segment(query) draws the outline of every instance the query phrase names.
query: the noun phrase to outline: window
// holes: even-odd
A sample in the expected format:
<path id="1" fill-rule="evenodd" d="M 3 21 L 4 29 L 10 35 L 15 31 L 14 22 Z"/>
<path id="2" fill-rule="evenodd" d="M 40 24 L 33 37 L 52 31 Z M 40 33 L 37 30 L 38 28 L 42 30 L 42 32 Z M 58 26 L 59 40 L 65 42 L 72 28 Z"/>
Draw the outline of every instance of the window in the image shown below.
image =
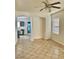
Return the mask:
<path id="1" fill-rule="evenodd" d="M 59 17 L 56 16 L 52 16 L 52 32 L 56 34 L 59 34 Z"/>

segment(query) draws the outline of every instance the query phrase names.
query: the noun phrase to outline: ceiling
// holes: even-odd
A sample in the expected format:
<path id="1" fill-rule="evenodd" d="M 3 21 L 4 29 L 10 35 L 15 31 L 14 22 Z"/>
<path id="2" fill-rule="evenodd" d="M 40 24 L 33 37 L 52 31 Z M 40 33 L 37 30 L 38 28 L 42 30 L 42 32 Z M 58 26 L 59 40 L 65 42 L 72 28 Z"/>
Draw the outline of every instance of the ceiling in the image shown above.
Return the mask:
<path id="1" fill-rule="evenodd" d="M 44 4 L 40 3 L 44 0 L 15 0 L 15 3 L 16 11 L 21 11 L 25 12 L 38 13 L 38 12 L 41 13 L 46 13 L 49 11 L 45 10 L 44 10 L 41 12 L 40 11 L 40 9 L 44 7 Z M 64 2 L 63 0 L 47 0 L 50 2 L 48 3 L 53 3 L 59 1 L 61 2 L 61 4 L 57 5 L 61 7 L 62 10 L 64 6 L 64 4 L 63 6 Z M 61 10 L 59 9 L 52 8 L 52 12 L 57 10 Z"/>

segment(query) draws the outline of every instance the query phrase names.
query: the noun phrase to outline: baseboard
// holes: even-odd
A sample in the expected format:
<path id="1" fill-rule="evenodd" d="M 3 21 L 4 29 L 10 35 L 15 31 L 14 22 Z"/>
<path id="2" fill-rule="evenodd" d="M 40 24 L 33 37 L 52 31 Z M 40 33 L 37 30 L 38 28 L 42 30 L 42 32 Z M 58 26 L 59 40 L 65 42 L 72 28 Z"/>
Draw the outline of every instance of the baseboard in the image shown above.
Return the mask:
<path id="1" fill-rule="evenodd" d="M 60 42 L 56 40 L 51 40 L 53 41 L 57 44 L 63 48 L 64 48 L 64 43 L 62 42 Z"/>
<path id="2" fill-rule="evenodd" d="M 44 39 L 42 38 L 35 38 L 35 40 L 40 39 Z"/>
<path id="3" fill-rule="evenodd" d="M 59 41 L 57 40 L 53 40 L 62 45 L 64 45 L 64 42 Z"/>
<path id="4" fill-rule="evenodd" d="M 31 38 L 34 39 L 43 39 L 43 37 L 42 36 L 38 36 L 38 37 Z"/>

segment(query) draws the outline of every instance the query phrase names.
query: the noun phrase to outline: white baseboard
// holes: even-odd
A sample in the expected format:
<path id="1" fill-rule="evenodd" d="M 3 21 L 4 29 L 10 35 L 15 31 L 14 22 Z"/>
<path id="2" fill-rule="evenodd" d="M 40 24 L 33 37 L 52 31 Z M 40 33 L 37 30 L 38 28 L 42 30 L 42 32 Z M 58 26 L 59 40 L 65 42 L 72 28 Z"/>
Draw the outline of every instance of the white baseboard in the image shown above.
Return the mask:
<path id="1" fill-rule="evenodd" d="M 64 45 L 64 42 L 58 41 L 59 40 L 55 40 L 51 39 L 54 41 L 62 45 Z"/>

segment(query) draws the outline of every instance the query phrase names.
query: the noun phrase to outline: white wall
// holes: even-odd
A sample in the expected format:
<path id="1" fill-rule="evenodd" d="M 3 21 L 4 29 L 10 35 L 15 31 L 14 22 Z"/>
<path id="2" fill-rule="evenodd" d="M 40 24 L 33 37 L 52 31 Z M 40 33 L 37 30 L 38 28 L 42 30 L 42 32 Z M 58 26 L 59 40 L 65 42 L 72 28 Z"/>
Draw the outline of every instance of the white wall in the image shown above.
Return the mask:
<path id="1" fill-rule="evenodd" d="M 46 26 L 45 35 L 45 39 L 51 39 L 51 16 L 49 15 L 47 16 L 46 17 Z"/>
<path id="2" fill-rule="evenodd" d="M 39 16 L 33 16 L 33 24 L 32 22 L 33 28 L 33 37 L 31 38 L 36 39 L 38 39 L 42 38 L 41 33 L 42 35 L 41 30 L 41 21 Z"/>

